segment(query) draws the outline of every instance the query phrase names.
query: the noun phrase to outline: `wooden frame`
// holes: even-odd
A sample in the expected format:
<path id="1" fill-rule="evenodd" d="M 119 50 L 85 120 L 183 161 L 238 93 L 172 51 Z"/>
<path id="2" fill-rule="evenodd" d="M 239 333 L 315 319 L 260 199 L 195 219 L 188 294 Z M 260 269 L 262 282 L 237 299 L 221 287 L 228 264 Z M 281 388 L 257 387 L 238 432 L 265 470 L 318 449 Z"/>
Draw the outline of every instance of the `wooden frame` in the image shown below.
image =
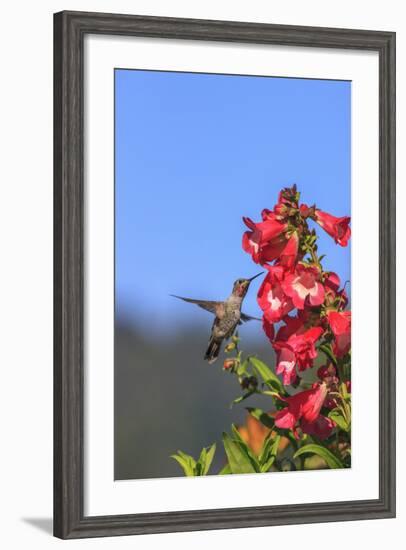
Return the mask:
<path id="1" fill-rule="evenodd" d="M 54 18 L 54 235 L 54 491 L 54 535 L 61 538 L 71 538 L 198 530 L 382 518 L 395 517 L 395 33 L 385 32 L 288 26 L 232 22 L 73 12 L 60 12 Z M 168 38 L 271 44 L 375 51 L 379 53 L 380 100 L 380 268 L 380 360 L 379 499 L 359 501 L 157 513 L 88 517 L 83 514 L 83 220 L 83 38 L 86 33 Z"/>

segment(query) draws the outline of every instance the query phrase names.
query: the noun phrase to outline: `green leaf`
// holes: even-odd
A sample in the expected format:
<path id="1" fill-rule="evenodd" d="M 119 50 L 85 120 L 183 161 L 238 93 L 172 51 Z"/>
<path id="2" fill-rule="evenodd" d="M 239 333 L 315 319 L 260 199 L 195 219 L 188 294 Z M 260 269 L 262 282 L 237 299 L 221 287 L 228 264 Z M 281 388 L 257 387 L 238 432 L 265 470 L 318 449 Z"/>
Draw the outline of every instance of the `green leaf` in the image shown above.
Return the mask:
<path id="1" fill-rule="evenodd" d="M 232 424 L 231 427 L 234 437 L 239 441 L 239 443 L 243 445 L 243 446 L 247 446 L 245 442 L 242 438 L 235 424 Z"/>
<path id="2" fill-rule="evenodd" d="M 187 454 L 180 450 L 178 450 L 178 455 L 187 461 L 187 462 L 193 470 L 196 466 L 196 461 L 192 456 Z"/>
<path id="3" fill-rule="evenodd" d="M 272 429 L 274 426 L 274 420 L 271 416 L 266 413 L 261 409 L 258 408 L 246 407 L 246 409 L 249 413 L 250 414 L 268 428 Z"/>
<path id="4" fill-rule="evenodd" d="M 172 458 L 178 462 L 178 463 L 182 468 L 186 476 L 191 477 L 195 475 L 195 469 L 191 466 L 190 461 L 189 461 L 181 456 L 174 454 L 176 455 L 171 455 L 171 459 Z"/>
<path id="5" fill-rule="evenodd" d="M 202 475 L 207 475 L 208 472 L 212 463 L 216 449 L 216 444 L 214 443 L 211 447 L 207 448 L 207 451 L 205 457 L 205 462 L 203 466 Z"/>
<path id="6" fill-rule="evenodd" d="M 245 359 L 244 361 L 240 363 L 238 367 L 236 372 L 238 376 L 241 376 L 247 373 L 248 361 Z"/>
<path id="7" fill-rule="evenodd" d="M 171 455 L 171 459 L 172 458 L 177 461 L 184 471 L 186 476 L 200 476 L 207 475 L 213 459 L 216 448 L 216 444 L 213 444 L 211 447 L 203 448 L 200 454 L 199 459 L 197 462 L 193 457 L 179 450 L 177 454 Z"/>
<path id="8" fill-rule="evenodd" d="M 271 452 L 271 448 L 273 441 L 271 434 L 268 434 L 263 443 L 258 459 L 259 462 L 262 463 L 267 460 Z"/>
<path id="9" fill-rule="evenodd" d="M 280 435 L 277 435 L 274 440 L 271 450 L 271 454 L 275 456 L 276 456 L 278 451 L 281 437 Z"/>
<path id="10" fill-rule="evenodd" d="M 237 441 L 251 461 L 251 462 L 256 470 L 259 466 L 258 463 L 257 458 L 248 445 L 241 436 L 240 433 L 237 428 L 233 423 L 231 426 L 231 428 L 234 436 Z"/>
<path id="11" fill-rule="evenodd" d="M 279 378 L 272 371 L 268 366 L 256 357 L 250 357 L 249 359 L 254 368 L 267 386 L 275 390 L 281 394 L 285 395 L 285 390 Z"/>
<path id="12" fill-rule="evenodd" d="M 309 444 L 302 447 L 295 453 L 293 458 L 297 458 L 299 456 L 303 454 L 310 453 L 315 454 L 321 457 L 326 463 L 328 467 L 332 469 L 337 469 L 345 467 L 340 460 L 330 451 L 324 447 L 316 444 Z"/>
<path id="13" fill-rule="evenodd" d="M 218 475 L 227 475 L 232 474 L 232 472 L 228 463 L 219 471 Z"/>
<path id="14" fill-rule="evenodd" d="M 267 472 L 273 464 L 276 458 L 279 447 L 281 436 L 277 435 L 273 440 L 271 437 L 267 438 L 267 441 L 265 442 L 259 458 L 260 464 L 261 464 L 260 469 L 261 472 Z"/>
<path id="15" fill-rule="evenodd" d="M 228 460 L 230 468 L 232 474 L 253 473 L 256 471 L 253 466 L 249 457 L 243 449 L 240 443 L 232 439 L 227 433 L 223 433 L 223 441 L 224 447 Z"/>
<path id="16" fill-rule="evenodd" d="M 189 460 L 194 463 L 196 462 L 194 458 L 190 455 L 187 454 L 180 450 L 177 451 L 177 452 L 179 456 L 188 460 Z"/>
<path id="17" fill-rule="evenodd" d="M 203 447 L 203 448 L 200 454 L 197 464 L 200 464 L 203 469 L 206 459 L 206 455 L 207 453 L 206 448 Z"/>
<path id="18" fill-rule="evenodd" d="M 347 432 L 350 431 L 350 427 L 348 423 L 344 417 L 340 412 L 338 409 L 335 409 L 329 413 L 328 417 L 335 422 L 338 426 L 338 427 Z"/>
<path id="19" fill-rule="evenodd" d="M 330 344 L 324 343 L 326 344 L 322 344 L 317 348 L 321 351 L 332 361 L 335 366 L 337 366 L 337 360 L 331 348 Z"/>
<path id="20" fill-rule="evenodd" d="M 351 398 L 351 394 L 348 391 L 347 386 L 345 383 L 341 383 L 340 386 L 340 391 L 342 396 L 345 400 L 349 400 Z"/>

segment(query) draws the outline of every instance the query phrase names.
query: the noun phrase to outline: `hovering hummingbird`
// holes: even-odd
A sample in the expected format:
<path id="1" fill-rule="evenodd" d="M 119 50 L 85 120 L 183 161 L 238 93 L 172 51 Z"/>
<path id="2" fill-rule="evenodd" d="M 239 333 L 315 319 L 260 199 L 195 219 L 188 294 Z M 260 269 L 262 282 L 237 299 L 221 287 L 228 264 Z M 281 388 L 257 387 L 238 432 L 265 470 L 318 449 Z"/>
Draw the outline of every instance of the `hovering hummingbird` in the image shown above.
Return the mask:
<path id="1" fill-rule="evenodd" d="M 232 336 L 237 326 L 243 322 L 251 320 L 262 320 L 248 315 L 240 311 L 242 303 L 248 291 L 250 283 L 256 278 L 264 272 L 262 272 L 249 279 L 242 278 L 235 280 L 231 295 L 224 301 L 210 301 L 193 299 L 175 295 L 171 296 L 196 305 L 214 314 L 215 318 L 212 327 L 211 335 L 206 353 L 204 357 L 210 364 L 215 362 L 219 354 L 223 340 L 228 339 Z"/>

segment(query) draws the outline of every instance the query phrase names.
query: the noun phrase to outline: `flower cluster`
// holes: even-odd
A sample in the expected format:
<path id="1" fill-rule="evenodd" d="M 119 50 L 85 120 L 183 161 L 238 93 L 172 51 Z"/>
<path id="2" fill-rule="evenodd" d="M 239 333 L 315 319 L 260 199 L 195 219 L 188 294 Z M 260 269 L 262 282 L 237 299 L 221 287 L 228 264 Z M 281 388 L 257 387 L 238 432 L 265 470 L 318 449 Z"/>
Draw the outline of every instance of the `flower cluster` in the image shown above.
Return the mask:
<path id="1" fill-rule="evenodd" d="M 350 238 L 350 217 L 336 217 L 319 209 L 314 205 L 300 204 L 300 194 L 295 186 L 280 191 L 277 203 L 272 210 L 264 209 L 261 214 L 262 220 L 256 223 L 246 216 L 243 220 L 248 229 L 243 235 L 242 248 L 250 254 L 254 262 L 263 266 L 267 272 L 258 292 L 257 301 L 263 313 L 263 328 L 276 354 L 276 373 L 282 376 L 283 385 L 298 386 L 302 372 L 312 368 L 319 350 L 324 351 L 327 363 L 324 370 L 319 368 L 319 378 L 311 388 L 281 399 L 285 404 L 275 415 L 275 426 L 293 431 L 296 437 L 298 427 L 303 432 L 323 439 L 329 436 L 335 425 L 334 421 L 323 413 L 334 400 L 333 396 L 340 382 L 347 383 L 345 370 L 348 365 L 351 345 L 351 311 L 347 309 L 348 297 L 337 274 L 322 267 L 323 257 L 318 256 L 316 230 L 308 225 L 313 221 L 331 236 L 338 245 L 346 247 Z"/>
<path id="2" fill-rule="evenodd" d="M 271 405 L 264 410 L 255 406 L 246 407 L 247 417 L 245 425 L 231 425 L 231 433 L 222 433 L 224 451 L 221 475 L 316 469 L 321 468 L 349 468 L 351 464 L 351 315 L 347 293 L 337 274 L 323 267 L 323 257 L 318 254 L 316 227 L 320 226 L 340 246 L 347 247 L 351 234 L 349 217 L 336 217 L 313 206 L 300 203 L 300 195 L 295 186 L 282 190 L 273 209 L 262 210 L 261 221 L 255 222 L 248 218 L 242 218 L 248 229 L 243 235 L 242 246 L 255 263 L 262 265 L 266 274 L 258 291 L 257 300 L 262 312 L 263 329 L 275 353 L 275 364 L 273 368 L 254 355 L 247 355 L 241 350 L 238 332 L 233 334 L 224 351 L 227 355 L 223 364 L 223 370 L 237 378 L 241 392 L 231 403 L 236 405 L 259 396 Z M 202 449 L 198 459 L 179 450 L 173 457 L 188 476 L 208 475 L 217 444 Z"/>

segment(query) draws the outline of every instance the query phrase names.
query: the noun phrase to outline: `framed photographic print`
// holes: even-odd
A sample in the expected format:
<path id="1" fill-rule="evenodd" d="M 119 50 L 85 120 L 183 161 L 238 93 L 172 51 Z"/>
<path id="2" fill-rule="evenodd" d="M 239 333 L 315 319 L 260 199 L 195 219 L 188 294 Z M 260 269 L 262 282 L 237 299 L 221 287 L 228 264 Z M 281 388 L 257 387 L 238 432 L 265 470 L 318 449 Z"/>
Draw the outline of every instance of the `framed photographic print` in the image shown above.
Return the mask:
<path id="1" fill-rule="evenodd" d="M 55 268 L 55 407 L 54 534 L 61 538 L 73 538 L 380 518 L 395 516 L 395 34 L 387 32 L 73 12 L 55 14 Z"/>

